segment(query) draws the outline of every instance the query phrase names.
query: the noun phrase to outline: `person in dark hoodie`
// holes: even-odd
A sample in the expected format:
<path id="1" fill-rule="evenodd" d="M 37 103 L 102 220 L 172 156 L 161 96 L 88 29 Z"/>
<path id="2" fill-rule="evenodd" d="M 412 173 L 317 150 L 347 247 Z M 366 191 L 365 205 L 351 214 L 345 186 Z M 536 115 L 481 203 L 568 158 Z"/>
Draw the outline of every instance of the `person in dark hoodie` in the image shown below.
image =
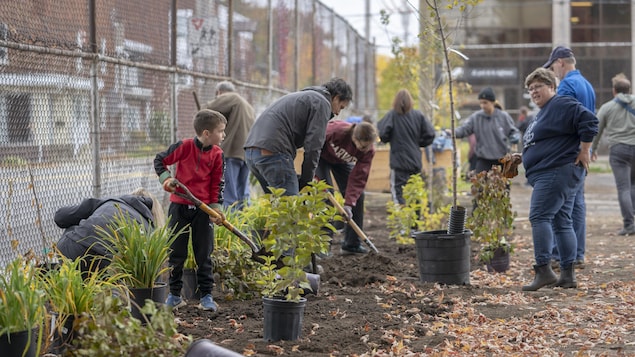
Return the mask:
<path id="1" fill-rule="evenodd" d="M 73 259 L 84 258 L 81 265 L 82 271 L 95 270 L 101 270 L 110 264 L 108 248 L 104 246 L 105 242 L 96 234 L 97 226 L 106 229 L 117 215 L 128 215 L 148 229 L 152 226 L 159 227 L 165 224 L 165 215 L 159 202 L 153 195 L 143 188 L 139 188 L 130 194 L 118 197 L 100 198 L 87 198 L 78 204 L 59 208 L 54 215 L 54 222 L 65 231 L 57 243 L 57 249 L 65 258 Z"/>
<path id="2" fill-rule="evenodd" d="M 251 172 L 258 180 L 265 193 L 270 193 L 269 187 L 284 188 L 286 195 L 297 195 L 300 189 L 313 179 L 325 140 L 327 122 L 348 105 L 352 99 L 352 89 L 342 78 L 334 78 L 321 86 L 309 87 L 297 92 L 288 94 L 280 98 L 270 105 L 257 119 L 250 131 L 244 146 L 245 150 L 245 161 Z M 297 149 L 304 147 L 304 156 L 301 173 L 297 176 L 294 165 Z"/>
<path id="3" fill-rule="evenodd" d="M 412 174 L 422 174 L 422 155 L 421 148 L 432 144 L 435 137 L 435 130 L 429 120 L 420 111 L 413 109 L 413 99 L 408 90 L 402 89 L 396 95 L 393 101 L 393 108 L 378 122 L 379 136 L 382 142 L 390 144 L 390 154 L 389 163 L 391 170 L 390 178 L 392 198 L 395 203 L 406 204 L 403 195 L 403 188 Z"/>

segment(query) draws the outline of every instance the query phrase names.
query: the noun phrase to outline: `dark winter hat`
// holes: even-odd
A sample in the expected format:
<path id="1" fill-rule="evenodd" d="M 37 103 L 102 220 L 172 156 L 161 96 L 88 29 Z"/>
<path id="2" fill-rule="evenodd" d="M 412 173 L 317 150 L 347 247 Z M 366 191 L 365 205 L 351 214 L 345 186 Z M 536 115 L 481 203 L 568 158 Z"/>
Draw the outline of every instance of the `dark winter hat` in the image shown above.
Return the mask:
<path id="1" fill-rule="evenodd" d="M 494 92 L 491 87 L 487 87 L 482 90 L 481 91 L 478 96 L 478 100 L 483 99 L 493 102 L 497 101 L 496 100 Z"/>
<path id="2" fill-rule="evenodd" d="M 550 55 L 549 59 L 543 66 L 543 68 L 549 68 L 557 59 L 573 57 L 574 56 L 572 51 L 570 48 L 562 46 L 556 46 L 552 51 Z"/>

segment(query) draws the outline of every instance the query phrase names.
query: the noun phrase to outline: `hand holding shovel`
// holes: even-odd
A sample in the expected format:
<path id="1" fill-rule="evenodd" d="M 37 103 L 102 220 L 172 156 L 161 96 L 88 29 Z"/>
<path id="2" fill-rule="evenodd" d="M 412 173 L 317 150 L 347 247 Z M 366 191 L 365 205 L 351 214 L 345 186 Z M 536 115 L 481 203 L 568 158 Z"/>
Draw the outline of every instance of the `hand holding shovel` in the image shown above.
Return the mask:
<path id="1" fill-rule="evenodd" d="M 336 199 L 331 192 L 327 192 L 329 200 L 344 217 L 346 221 L 357 234 L 375 253 L 379 253 L 377 249 L 367 236 L 355 222 L 351 219 L 346 211 Z"/>

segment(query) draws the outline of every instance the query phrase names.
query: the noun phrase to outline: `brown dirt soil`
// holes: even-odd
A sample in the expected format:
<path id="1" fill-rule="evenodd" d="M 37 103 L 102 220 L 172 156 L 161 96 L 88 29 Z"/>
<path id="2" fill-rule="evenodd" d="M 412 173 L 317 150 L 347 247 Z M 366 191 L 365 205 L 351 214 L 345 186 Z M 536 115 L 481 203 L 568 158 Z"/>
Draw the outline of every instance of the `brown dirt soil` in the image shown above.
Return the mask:
<path id="1" fill-rule="evenodd" d="M 333 256 L 320 262 L 324 269 L 318 295 L 308 295 L 301 338 L 296 341 L 267 342 L 263 340 L 263 308 L 261 299 L 246 301 L 219 301 L 221 309 L 217 314 L 197 310 L 195 300 L 175 313 L 181 332 L 197 338 L 207 338 L 221 346 L 245 355 L 260 356 L 290 355 L 307 356 L 519 355 L 554 356 L 560 355 L 601 356 L 635 355 L 635 297 L 633 237 L 622 237 L 614 234 L 622 227 L 612 174 L 592 174 L 587 178 L 586 191 L 588 233 L 586 267 L 577 271 L 578 289 L 543 288 L 537 292 L 522 292 L 521 286 L 531 282 L 533 257 L 532 239 L 527 214 L 531 189 L 524 185 L 524 177 L 516 177 L 512 186 L 513 209 L 518 213 L 513 240 L 516 245 L 509 270 L 504 273 L 488 273 L 484 267 L 473 260 L 469 286 L 449 286 L 420 282 L 415 245 L 400 246 L 387 238 L 385 205 L 390 196 L 386 194 L 368 194 L 364 229 L 381 253 L 362 256 L 340 256 L 338 246 L 333 246 Z M 477 248 L 472 244 L 472 255 L 476 256 Z"/>

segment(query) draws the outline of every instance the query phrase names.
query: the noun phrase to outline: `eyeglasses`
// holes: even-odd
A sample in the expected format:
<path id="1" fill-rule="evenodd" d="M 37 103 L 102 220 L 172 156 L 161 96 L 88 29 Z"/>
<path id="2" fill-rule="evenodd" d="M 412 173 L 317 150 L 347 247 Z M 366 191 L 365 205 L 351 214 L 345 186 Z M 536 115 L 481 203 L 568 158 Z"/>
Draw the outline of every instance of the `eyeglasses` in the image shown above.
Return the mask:
<path id="1" fill-rule="evenodd" d="M 527 88 L 527 89 L 529 93 L 534 92 L 546 86 L 545 84 L 539 84 L 532 86 Z"/>

